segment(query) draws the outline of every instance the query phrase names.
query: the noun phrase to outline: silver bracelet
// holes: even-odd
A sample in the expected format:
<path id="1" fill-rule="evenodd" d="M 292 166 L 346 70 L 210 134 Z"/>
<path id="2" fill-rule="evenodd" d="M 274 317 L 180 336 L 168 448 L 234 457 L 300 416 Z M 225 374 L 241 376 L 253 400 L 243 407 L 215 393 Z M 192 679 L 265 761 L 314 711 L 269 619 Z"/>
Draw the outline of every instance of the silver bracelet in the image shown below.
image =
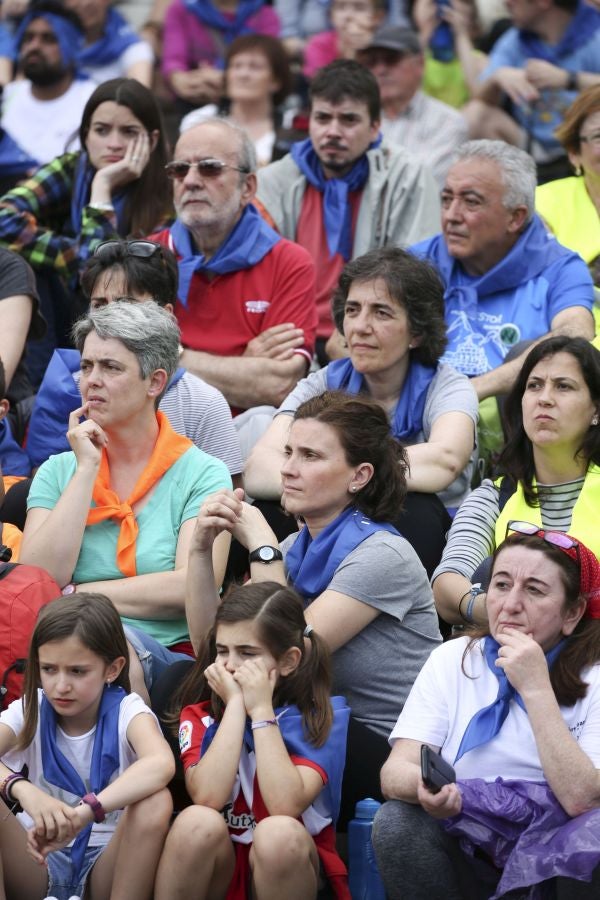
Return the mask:
<path id="1" fill-rule="evenodd" d="M 93 203 L 91 201 L 88 205 L 92 208 L 102 211 L 114 211 L 114 206 L 112 202 L 97 202 Z"/>

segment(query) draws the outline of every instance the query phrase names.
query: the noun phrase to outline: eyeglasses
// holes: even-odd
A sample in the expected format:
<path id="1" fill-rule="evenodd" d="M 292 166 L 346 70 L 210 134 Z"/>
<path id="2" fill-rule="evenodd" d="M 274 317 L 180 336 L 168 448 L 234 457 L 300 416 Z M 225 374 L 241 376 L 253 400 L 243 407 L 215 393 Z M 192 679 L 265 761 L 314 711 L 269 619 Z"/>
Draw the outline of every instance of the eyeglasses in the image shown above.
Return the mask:
<path id="1" fill-rule="evenodd" d="M 547 531 L 532 523 L 523 521 L 512 520 L 508 522 L 505 538 L 510 532 L 528 535 L 534 535 L 539 537 L 548 543 L 564 551 L 575 549 L 578 564 L 580 564 L 579 543 L 564 532 L 554 531 Z"/>
<path id="2" fill-rule="evenodd" d="M 244 174 L 249 174 L 249 169 L 231 165 L 225 163 L 220 160 L 212 158 L 208 158 L 196 162 L 182 161 L 173 161 L 164 166 L 168 177 L 174 180 L 183 180 L 187 175 L 190 169 L 195 167 L 200 176 L 205 179 L 210 179 L 218 177 L 224 170 L 229 168 Z"/>
<path id="3" fill-rule="evenodd" d="M 122 241 L 116 240 L 108 240 L 98 244 L 94 251 L 94 257 L 101 259 L 111 259 L 117 257 L 131 256 L 141 258 L 149 258 L 158 253 L 162 254 L 162 245 L 151 241 L 143 240 Z"/>
<path id="4" fill-rule="evenodd" d="M 600 147 L 600 132 L 595 132 L 589 135 L 579 135 L 580 142 L 588 143 L 590 145 L 596 147 Z"/>

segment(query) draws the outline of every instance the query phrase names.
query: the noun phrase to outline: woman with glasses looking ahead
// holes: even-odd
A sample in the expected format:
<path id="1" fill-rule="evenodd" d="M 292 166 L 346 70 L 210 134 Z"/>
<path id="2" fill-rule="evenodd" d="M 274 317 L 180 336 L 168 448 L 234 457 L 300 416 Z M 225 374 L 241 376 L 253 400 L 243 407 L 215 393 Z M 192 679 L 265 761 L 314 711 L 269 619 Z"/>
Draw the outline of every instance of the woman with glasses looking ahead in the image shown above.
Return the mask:
<path id="1" fill-rule="evenodd" d="M 595 85 L 581 92 L 566 112 L 563 122 L 557 130 L 556 135 L 567 152 L 576 174 L 572 177 L 553 181 L 536 188 L 536 209 L 560 243 L 577 252 L 592 269 L 594 261 L 600 262 L 600 85 Z M 600 270 L 592 272 L 595 284 L 600 285 Z"/>
<path id="2" fill-rule="evenodd" d="M 488 566 L 480 566 L 504 539 L 509 520 L 524 520 L 552 530 L 568 532 L 584 542 L 600 558 L 600 531 L 597 526 L 600 496 L 600 353 L 586 339 L 557 336 L 542 341 L 531 350 L 505 403 L 504 414 L 506 442 L 499 459 L 500 478 L 495 481 L 487 479 L 466 498 L 454 518 L 442 559 L 432 576 L 434 596 L 439 615 L 447 622 L 458 625 L 487 623 L 486 596 L 479 582 L 486 582 Z"/>
<path id="3" fill-rule="evenodd" d="M 82 267 L 99 241 L 121 236 L 149 234 L 164 222 L 171 210 L 171 191 L 164 168 L 167 161 L 167 148 L 160 110 L 151 92 L 134 79 L 117 78 L 100 85 L 89 98 L 83 113 L 79 134 L 82 151 L 64 154 L 41 168 L 23 183 L 0 198 L 0 242 L 24 257 L 36 271 L 43 312 L 49 324 L 48 349 L 39 359 L 38 372 L 32 376 L 38 384 L 53 346 L 64 346 L 72 322 L 82 310 L 77 299 L 78 277 Z"/>
<path id="4" fill-rule="evenodd" d="M 543 530 L 535 522 L 510 522 L 509 535 L 495 552 L 487 598 L 488 625 L 433 650 L 415 682 L 390 737 L 392 751 L 382 770 L 382 792 L 388 801 L 377 814 L 373 831 L 374 848 L 389 900 L 468 900 L 541 896 L 558 900 L 590 900 L 600 893 L 600 565 L 593 551 L 566 533 Z M 419 765 L 422 745 L 427 745 L 455 769 L 457 783 L 445 783 L 437 793 L 424 786 Z"/>

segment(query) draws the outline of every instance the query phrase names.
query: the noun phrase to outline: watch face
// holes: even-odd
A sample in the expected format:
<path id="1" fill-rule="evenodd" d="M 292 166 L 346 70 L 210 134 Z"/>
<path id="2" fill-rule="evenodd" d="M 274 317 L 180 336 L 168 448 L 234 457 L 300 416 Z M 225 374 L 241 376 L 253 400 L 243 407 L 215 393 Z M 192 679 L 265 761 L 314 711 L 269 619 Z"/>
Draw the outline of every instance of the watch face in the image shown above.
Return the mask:
<path id="1" fill-rule="evenodd" d="M 271 562 L 275 557 L 275 552 L 273 548 L 269 546 L 264 546 L 258 549 L 258 554 L 261 560 L 265 562 Z"/>

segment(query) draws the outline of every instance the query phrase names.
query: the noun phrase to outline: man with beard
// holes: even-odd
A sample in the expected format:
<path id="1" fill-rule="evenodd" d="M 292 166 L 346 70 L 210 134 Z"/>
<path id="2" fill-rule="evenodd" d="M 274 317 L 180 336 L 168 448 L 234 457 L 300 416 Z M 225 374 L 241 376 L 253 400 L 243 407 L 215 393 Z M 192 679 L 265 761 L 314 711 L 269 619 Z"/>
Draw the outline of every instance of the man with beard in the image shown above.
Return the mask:
<path id="1" fill-rule="evenodd" d="M 77 70 L 77 56 L 83 43 L 83 34 L 78 17 L 54 0 L 42 0 L 32 6 L 22 22 L 15 36 L 19 67 L 25 78 L 10 82 L 4 89 L 2 120 L 1 125 L 25 152 L 40 164 L 47 163 L 64 152 L 78 130 L 84 106 L 96 86 L 92 81 L 81 77 Z"/>
<path id="2" fill-rule="evenodd" d="M 403 148 L 382 143 L 379 133 L 381 115 L 379 90 L 375 77 L 358 63 L 348 60 L 337 60 L 317 72 L 310 88 L 309 138 L 292 146 L 291 154 L 258 171 L 258 205 L 281 234 L 305 247 L 315 261 L 317 272 L 317 307 L 318 311 L 317 346 L 321 362 L 325 361 L 324 344 L 334 330 L 330 310 L 330 298 L 345 262 L 371 250 L 389 245 L 404 246 L 434 234 L 439 226 L 440 209 L 437 189 L 432 174 Z"/>
<path id="3" fill-rule="evenodd" d="M 180 326 L 183 349 L 180 364 L 222 391 L 235 413 L 261 405 L 277 406 L 305 373 L 312 357 L 316 321 L 314 264 L 305 250 L 278 235 L 260 216 L 252 204 L 256 189 L 256 155 L 252 143 L 244 131 L 225 119 L 210 119 L 182 133 L 176 145 L 173 161 L 166 168 L 173 181 L 176 223 L 150 238 L 174 250 L 179 265 L 179 286 L 175 314 Z"/>

